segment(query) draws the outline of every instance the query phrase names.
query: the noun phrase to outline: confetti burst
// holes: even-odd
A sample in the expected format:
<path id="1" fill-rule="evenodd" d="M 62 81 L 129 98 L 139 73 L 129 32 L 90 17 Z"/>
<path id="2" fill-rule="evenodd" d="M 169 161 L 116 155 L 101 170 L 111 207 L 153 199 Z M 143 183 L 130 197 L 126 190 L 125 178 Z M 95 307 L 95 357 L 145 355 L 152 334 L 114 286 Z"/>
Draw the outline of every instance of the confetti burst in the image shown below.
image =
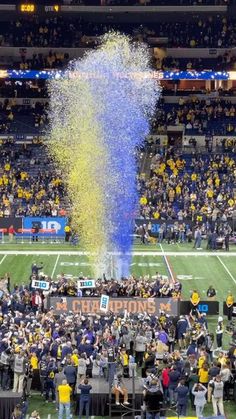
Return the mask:
<path id="1" fill-rule="evenodd" d="M 101 45 L 97 50 L 90 51 L 84 58 L 71 63 L 64 79 L 50 81 L 50 115 L 51 138 L 49 149 L 57 164 L 62 167 L 72 207 L 72 222 L 80 237 L 81 244 L 90 254 L 91 261 L 95 267 L 95 275 L 101 274 L 98 266 L 103 266 L 108 252 L 113 252 L 115 256 L 116 277 L 128 276 L 129 272 L 134 216 L 138 201 L 136 182 L 137 169 L 135 156 L 137 148 L 141 146 L 149 130 L 150 120 L 154 113 L 156 104 L 160 94 L 160 87 L 157 80 L 153 79 L 149 61 L 149 54 L 146 46 L 132 43 L 129 38 L 118 33 L 109 33 L 103 37 Z"/>

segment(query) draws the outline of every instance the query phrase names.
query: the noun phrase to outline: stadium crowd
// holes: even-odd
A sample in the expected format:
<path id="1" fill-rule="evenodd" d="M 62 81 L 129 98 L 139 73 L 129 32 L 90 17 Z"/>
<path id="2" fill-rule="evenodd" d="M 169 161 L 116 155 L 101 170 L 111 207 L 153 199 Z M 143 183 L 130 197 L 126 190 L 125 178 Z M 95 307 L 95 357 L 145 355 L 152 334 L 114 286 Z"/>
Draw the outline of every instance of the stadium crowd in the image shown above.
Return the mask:
<path id="1" fill-rule="evenodd" d="M 60 414 L 64 407 L 61 397 L 62 390 L 60 386 L 70 386 L 67 402 L 70 409 L 70 392 L 75 397 L 79 390 L 83 394 L 83 385 L 89 385 L 87 378 L 99 379 L 111 383 L 117 406 L 121 403 L 129 404 L 126 378 L 132 377 L 133 372 L 142 376 L 142 384 L 144 391 L 144 404 L 146 412 L 153 411 L 157 412 L 170 406 L 176 409 L 179 415 L 186 415 L 189 397 L 192 408 L 199 412 L 199 399 L 195 394 L 201 391 L 204 396 L 201 401 L 202 411 L 207 401 L 212 404 L 214 414 L 224 414 L 224 401 L 231 399 L 235 378 L 236 356 L 236 332 L 234 327 L 232 333 L 232 344 L 226 351 L 222 351 L 223 325 L 223 318 L 219 316 L 215 333 L 209 333 L 206 314 L 199 314 L 198 307 L 199 296 L 196 290 L 192 293 L 190 315 L 174 318 L 163 311 L 155 314 L 140 313 L 136 314 L 124 312 L 117 314 L 111 312 L 92 314 L 69 312 L 56 315 L 54 306 L 46 308 L 45 299 L 41 291 L 33 290 L 26 286 L 16 286 L 9 292 L 10 278 L 6 273 L 5 280 L 7 289 L 0 299 L 0 384 L 3 391 L 13 388 L 13 392 L 19 393 L 23 392 L 25 401 L 20 410 L 26 414 L 28 404 L 27 399 L 33 389 L 40 390 L 45 402 L 53 401 Z M 115 368 L 111 371 L 108 365 L 108 359 L 112 352 Z M 34 264 L 31 271 L 39 274 Z M 150 396 L 150 392 L 155 394 L 155 403 Z"/>
<path id="2" fill-rule="evenodd" d="M 50 165 L 50 158 L 46 155 L 43 144 L 37 139 L 34 144 L 15 145 L 11 139 L 1 140 L 1 157 L 0 180 L 0 216 L 7 217 L 11 215 L 21 216 L 26 215 L 41 215 L 56 216 L 60 214 L 60 204 L 61 198 L 65 195 L 60 172 Z"/>
<path id="3" fill-rule="evenodd" d="M 0 42 L 1 46 L 13 46 L 20 47 L 23 55 L 25 47 L 48 47 L 52 48 L 81 47 L 96 45 L 98 41 L 95 39 L 113 28 L 122 32 L 128 33 L 138 41 L 146 41 L 150 38 L 156 37 L 167 38 L 167 46 L 175 47 L 228 48 L 232 49 L 236 44 L 236 19 L 212 15 L 205 17 L 198 17 L 192 20 L 161 22 L 157 24 L 123 24 L 95 23 L 87 21 L 82 18 L 78 19 L 64 19 L 60 17 L 49 18 L 43 21 L 36 17 L 8 22 L 2 22 L 0 32 Z"/>
<path id="4" fill-rule="evenodd" d="M 225 222 L 232 217 L 235 209 L 235 198 L 233 186 L 235 181 L 235 160 L 233 156 L 220 154 L 212 155 L 198 155 L 197 153 L 191 156 L 188 162 L 172 147 L 168 149 L 166 154 L 157 153 L 152 159 L 151 168 L 151 174 L 150 178 L 146 180 L 141 174 L 139 178 L 139 187 L 141 195 L 140 202 L 140 215 L 144 218 L 151 218 L 163 220 L 176 220 L 180 223 L 187 219 L 201 222 L 221 220 Z"/>
<path id="5" fill-rule="evenodd" d="M 198 96 L 193 94 L 186 98 L 180 97 L 178 103 L 179 104 L 165 104 L 164 102 L 160 102 L 154 121 L 153 126 L 153 131 L 160 134 L 167 132 L 167 125 L 184 125 L 186 134 L 190 132 L 200 135 L 204 133 L 209 133 L 212 135 L 235 135 L 235 110 L 236 112 L 235 104 L 228 100 L 223 99 L 219 97 L 213 98 L 200 99 Z"/>

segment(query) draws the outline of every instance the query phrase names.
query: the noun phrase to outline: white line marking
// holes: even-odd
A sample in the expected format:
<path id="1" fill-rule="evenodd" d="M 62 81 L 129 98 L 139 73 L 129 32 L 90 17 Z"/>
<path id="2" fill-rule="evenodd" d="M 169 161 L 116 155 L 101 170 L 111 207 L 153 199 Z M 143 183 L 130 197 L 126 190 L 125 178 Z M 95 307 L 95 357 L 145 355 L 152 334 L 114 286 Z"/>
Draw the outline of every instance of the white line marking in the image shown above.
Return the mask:
<path id="1" fill-rule="evenodd" d="M 0 263 L 1 265 L 7 256 L 7 254 L 5 254 L 1 260 Z"/>
<path id="2" fill-rule="evenodd" d="M 53 272 L 52 270 L 51 278 L 53 278 L 57 265 L 59 260 L 60 254 L 58 254 L 57 257 L 56 261 L 54 265 Z"/>
<path id="3" fill-rule="evenodd" d="M 160 247 L 162 251 L 163 256 L 169 272 L 172 280 L 174 283 L 174 276 L 168 261 L 166 255 L 164 251 L 161 243 L 160 242 Z"/>
<path id="4" fill-rule="evenodd" d="M 228 274 L 234 282 L 236 285 L 236 280 L 231 273 L 227 267 L 224 263 L 220 258 L 218 255 L 217 258 L 224 268 Z"/>
<path id="5" fill-rule="evenodd" d="M 46 250 L 42 251 L 19 250 L 19 251 L 0 250 L 0 255 L 38 255 L 38 256 L 42 255 L 47 256 L 51 255 L 82 256 L 86 256 L 90 254 L 89 252 L 79 251 L 57 251 L 59 250 L 50 251 Z M 130 255 L 135 256 L 152 256 L 154 257 L 159 256 L 163 256 L 163 252 L 167 256 L 177 256 L 175 257 L 182 256 L 191 257 L 195 256 L 202 257 L 210 256 L 214 257 L 219 255 L 218 252 L 203 252 L 199 253 L 191 252 L 190 251 L 174 253 L 174 251 L 163 251 L 164 252 L 158 251 L 148 251 L 144 253 L 140 251 L 134 251 L 126 254 Z M 236 257 L 236 252 L 230 252 L 229 255 L 226 251 L 219 254 L 221 257 L 229 256 L 227 257 Z M 108 252 L 108 254 L 118 255 L 118 253 Z"/>

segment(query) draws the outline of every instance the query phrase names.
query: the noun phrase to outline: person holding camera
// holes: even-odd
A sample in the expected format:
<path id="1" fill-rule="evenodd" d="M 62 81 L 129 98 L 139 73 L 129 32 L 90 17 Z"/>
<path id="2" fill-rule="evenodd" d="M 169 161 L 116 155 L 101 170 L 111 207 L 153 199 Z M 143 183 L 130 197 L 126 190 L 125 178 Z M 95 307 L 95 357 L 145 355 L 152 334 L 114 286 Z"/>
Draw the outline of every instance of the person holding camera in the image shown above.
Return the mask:
<path id="1" fill-rule="evenodd" d="M 83 410 L 85 409 L 86 415 L 86 419 L 89 419 L 89 409 L 91 397 L 90 392 L 92 390 L 92 386 L 89 383 L 88 379 L 86 377 L 84 380 L 83 379 L 78 387 L 78 388 L 80 391 L 79 413 L 79 419 L 82 419 Z"/>
<path id="2" fill-rule="evenodd" d="M 145 405 L 146 407 L 146 419 L 155 419 L 160 418 L 160 413 L 163 406 L 163 394 L 158 385 L 158 384 L 157 380 L 153 379 L 152 380 L 149 386 L 143 391 Z"/>
<path id="3" fill-rule="evenodd" d="M 197 383 L 193 386 L 192 391 L 193 396 L 194 394 L 194 403 L 196 410 L 196 416 L 200 418 L 201 417 L 203 417 L 203 412 L 206 402 L 206 398 L 207 388 L 203 385 L 201 383 Z"/>

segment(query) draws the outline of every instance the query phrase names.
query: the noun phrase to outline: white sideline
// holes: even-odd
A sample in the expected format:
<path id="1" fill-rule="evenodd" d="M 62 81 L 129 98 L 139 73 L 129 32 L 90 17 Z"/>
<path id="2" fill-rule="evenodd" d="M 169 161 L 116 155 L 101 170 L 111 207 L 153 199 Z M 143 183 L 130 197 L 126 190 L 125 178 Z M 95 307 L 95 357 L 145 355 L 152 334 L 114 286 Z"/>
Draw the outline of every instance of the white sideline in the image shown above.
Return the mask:
<path id="1" fill-rule="evenodd" d="M 84 256 L 89 254 L 89 252 L 77 251 L 60 251 L 56 250 L 52 251 L 44 250 L 0 250 L 0 255 L 6 255 L 4 256 L 11 255 L 61 255 L 74 256 L 72 255 L 80 256 Z M 198 256 L 219 256 L 218 252 L 206 252 L 208 251 L 200 252 L 191 252 L 187 251 L 183 252 L 173 252 L 163 250 L 163 252 L 159 251 L 135 251 L 127 254 L 129 255 L 138 256 L 163 256 L 163 255 L 175 257 L 182 256 L 191 256 L 189 257 Z M 236 256 L 236 252 L 220 252 L 220 256 L 234 257 Z M 118 253 L 108 252 L 109 254 L 118 255 Z"/>
<path id="2" fill-rule="evenodd" d="M 58 254 L 57 257 L 56 262 L 55 262 L 51 276 L 52 279 L 53 277 L 57 266 L 60 256 L 60 254 Z"/>
<path id="3" fill-rule="evenodd" d="M 224 268 L 225 270 L 234 282 L 236 285 L 236 280 L 231 273 L 227 267 L 224 263 L 220 258 L 218 255 L 217 258 Z"/>

